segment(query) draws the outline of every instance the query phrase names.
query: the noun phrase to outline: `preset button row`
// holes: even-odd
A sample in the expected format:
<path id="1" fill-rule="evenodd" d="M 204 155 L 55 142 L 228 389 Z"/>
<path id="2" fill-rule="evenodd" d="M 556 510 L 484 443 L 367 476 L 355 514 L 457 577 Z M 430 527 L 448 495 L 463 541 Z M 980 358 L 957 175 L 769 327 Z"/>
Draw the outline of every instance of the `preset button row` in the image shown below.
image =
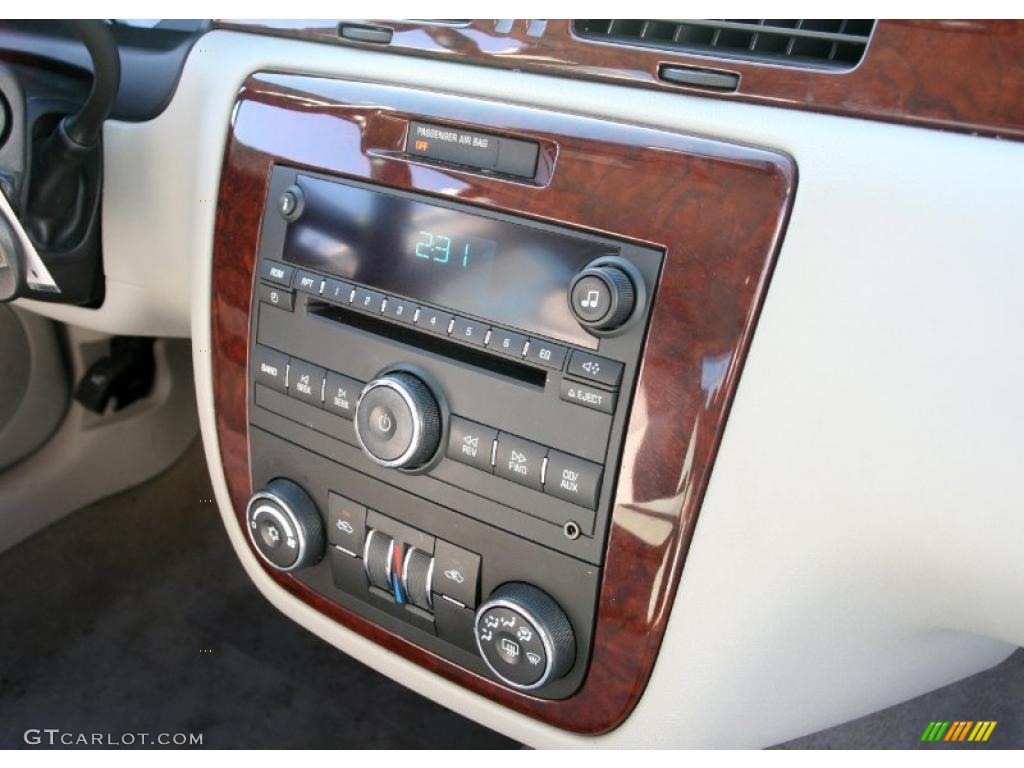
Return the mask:
<path id="1" fill-rule="evenodd" d="M 293 287 L 298 291 L 317 296 L 333 303 L 349 306 L 370 313 L 384 316 L 434 334 L 451 338 L 504 355 L 556 370 L 562 370 L 570 353 L 567 347 L 505 329 L 493 327 L 487 323 L 448 313 L 444 311 L 307 271 L 276 261 L 262 260 L 260 271 L 261 279 L 285 287 Z"/>

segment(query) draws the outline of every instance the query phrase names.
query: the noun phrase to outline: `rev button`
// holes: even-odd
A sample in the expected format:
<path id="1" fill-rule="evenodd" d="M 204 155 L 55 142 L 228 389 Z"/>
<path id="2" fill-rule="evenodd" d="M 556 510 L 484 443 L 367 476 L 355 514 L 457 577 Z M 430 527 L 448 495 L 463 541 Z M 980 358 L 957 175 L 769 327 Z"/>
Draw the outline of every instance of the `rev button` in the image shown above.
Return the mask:
<path id="1" fill-rule="evenodd" d="M 497 430 L 453 415 L 450 420 L 449 437 L 447 452 L 449 458 L 487 472 L 491 472 L 492 468 L 491 461 L 493 444 L 498 435 Z"/>

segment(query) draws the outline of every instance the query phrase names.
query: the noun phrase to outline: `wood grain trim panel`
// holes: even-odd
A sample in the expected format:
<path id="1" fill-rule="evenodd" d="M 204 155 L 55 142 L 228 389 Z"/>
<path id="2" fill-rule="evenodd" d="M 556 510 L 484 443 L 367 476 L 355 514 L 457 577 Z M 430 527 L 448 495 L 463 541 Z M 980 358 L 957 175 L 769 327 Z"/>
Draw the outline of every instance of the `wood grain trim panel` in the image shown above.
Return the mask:
<path id="1" fill-rule="evenodd" d="M 353 177 L 566 225 L 600 231 L 664 248 L 666 254 L 631 412 L 610 527 L 590 669 L 582 688 L 570 698 L 551 702 L 511 691 L 428 652 L 317 595 L 292 576 L 268 571 L 278 584 L 330 617 L 426 668 L 520 712 L 565 729 L 593 735 L 614 728 L 629 714 L 643 692 L 657 655 L 703 494 L 795 190 L 795 168 L 788 156 L 659 130 L 389 86 L 274 74 L 256 74 L 242 88 L 225 155 L 218 200 L 212 274 L 213 385 L 219 445 L 233 507 L 241 525 L 251 488 L 246 414 L 249 315 L 264 198 L 274 162 Z M 471 127 L 536 138 L 559 147 L 557 166 L 546 185 L 533 186 L 410 161 L 399 156 L 406 121 L 412 116 L 460 121 Z"/>
<path id="2" fill-rule="evenodd" d="M 217 27 L 360 47 L 584 79 L 592 79 L 734 100 L 1024 140 L 1024 20 L 879 20 L 863 62 L 854 70 L 841 72 L 791 68 L 585 40 L 574 35 L 569 20 L 552 20 L 531 26 L 527 20 L 516 20 L 508 33 L 497 33 L 494 20 L 481 20 L 458 26 L 408 22 L 366 21 L 362 23 L 387 25 L 395 31 L 388 47 L 359 44 L 338 38 L 338 20 L 247 21 L 243 20 L 218 20 Z M 662 64 L 709 68 L 740 74 L 738 90 L 729 93 L 670 84 L 659 79 L 658 72 Z"/>

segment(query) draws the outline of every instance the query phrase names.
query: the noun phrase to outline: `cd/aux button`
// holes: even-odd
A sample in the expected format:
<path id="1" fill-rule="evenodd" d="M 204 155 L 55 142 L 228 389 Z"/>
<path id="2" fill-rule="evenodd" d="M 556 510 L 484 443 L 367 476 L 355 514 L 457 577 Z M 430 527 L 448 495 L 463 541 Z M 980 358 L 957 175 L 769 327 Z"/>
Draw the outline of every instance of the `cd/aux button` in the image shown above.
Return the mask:
<path id="1" fill-rule="evenodd" d="M 545 493 L 592 510 L 596 508 L 602 472 L 602 467 L 595 463 L 551 449 L 549 453 L 544 488 Z"/>

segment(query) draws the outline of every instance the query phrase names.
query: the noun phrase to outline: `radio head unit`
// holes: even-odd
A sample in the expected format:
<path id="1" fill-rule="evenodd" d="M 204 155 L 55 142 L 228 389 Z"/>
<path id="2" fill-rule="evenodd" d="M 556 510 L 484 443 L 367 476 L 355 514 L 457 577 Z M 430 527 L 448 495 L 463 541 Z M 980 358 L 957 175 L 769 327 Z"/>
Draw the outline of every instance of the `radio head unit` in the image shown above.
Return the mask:
<path id="1" fill-rule="evenodd" d="M 250 445 L 254 495 L 246 514 L 250 540 L 270 567 L 289 571 L 324 596 L 457 663 L 544 698 L 565 698 L 581 684 L 589 655 L 606 536 L 629 408 L 662 253 L 649 247 L 376 185 L 275 166 L 263 219 L 251 328 Z"/>

